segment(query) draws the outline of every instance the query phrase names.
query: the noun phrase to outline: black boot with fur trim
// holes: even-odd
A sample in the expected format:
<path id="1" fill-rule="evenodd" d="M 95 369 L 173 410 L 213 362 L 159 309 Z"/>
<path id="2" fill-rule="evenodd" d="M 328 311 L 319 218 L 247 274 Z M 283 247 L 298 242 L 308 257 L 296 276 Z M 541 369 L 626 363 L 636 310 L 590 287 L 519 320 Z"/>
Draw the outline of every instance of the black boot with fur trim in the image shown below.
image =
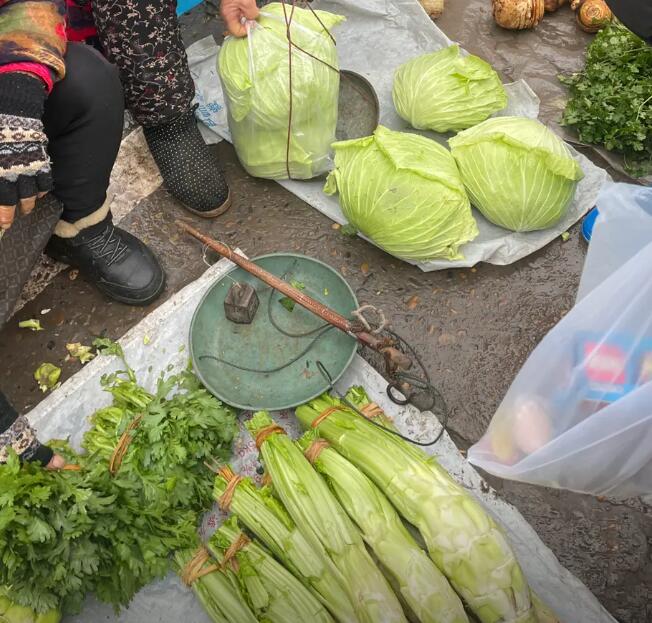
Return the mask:
<path id="1" fill-rule="evenodd" d="M 157 258 L 145 244 L 133 235 L 113 225 L 107 201 L 104 206 L 94 213 L 74 223 L 59 221 L 44 251 L 54 259 L 70 265 L 78 269 L 83 277 L 93 284 L 108 297 L 126 304 L 144 306 L 155 300 L 162 292 L 165 286 L 165 274 Z"/>
<path id="2" fill-rule="evenodd" d="M 194 113 L 196 105 L 187 112 L 170 122 L 153 127 L 144 127 L 144 134 L 153 157 L 158 166 L 168 191 L 191 212 L 204 218 L 213 218 L 227 211 L 231 204 L 230 190 L 214 155 L 205 143 L 199 131 Z"/>

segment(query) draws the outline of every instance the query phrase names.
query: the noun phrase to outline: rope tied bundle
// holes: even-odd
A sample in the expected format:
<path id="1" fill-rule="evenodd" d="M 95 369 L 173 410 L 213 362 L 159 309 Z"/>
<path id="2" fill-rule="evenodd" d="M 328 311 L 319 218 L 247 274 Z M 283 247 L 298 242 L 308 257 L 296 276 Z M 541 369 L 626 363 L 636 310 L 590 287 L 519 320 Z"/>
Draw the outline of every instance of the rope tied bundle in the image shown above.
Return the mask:
<path id="1" fill-rule="evenodd" d="M 323 450 L 330 447 L 330 443 L 326 439 L 318 438 L 304 451 L 304 455 L 309 462 L 313 465 L 320 455 Z"/>
<path id="2" fill-rule="evenodd" d="M 204 566 L 211 558 L 210 554 L 204 546 L 200 546 L 183 569 L 181 573 L 181 578 L 185 585 L 189 587 L 196 581 L 202 577 L 216 571 L 220 571 L 220 566 L 215 564 Z"/>
<path id="3" fill-rule="evenodd" d="M 287 435 L 286 431 L 281 427 L 275 424 L 265 427 L 258 431 L 255 438 L 255 443 L 258 450 L 259 450 L 268 437 L 274 434 L 280 434 Z"/>
<path id="4" fill-rule="evenodd" d="M 360 412 L 368 419 L 372 420 L 378 417 L 385 415 L 383 410 L 376 403 L 372 402 L 360 408 Z"/>
<path id="5" fill-rule="evenodd" d="M 218 500 L 218 507 L 224 512 L 229 512 L 235 490 L 239 483 L 243 480 L 242 476 L 235 474 L 230 467 L 224 466 L 217 473 L 227 482 L 225 490 Z"/>
<path id="6" fill-rule="evenodd" d="M 219 566 L 220 571 L 224 571 L 230 565 L 233 571 L 238 572 L 238 565 L 237 560 L 235 557 L 238 552 L 249 544 L 251 541 L 242 531 L 235 540 L 231 544 L 224 554 L 223 560 Z"/>
<path id="7" fill-rule="evenodd" d="M 129 424 L 119 439 L 110 459 L 109 466 L 109 470 L 112 475 L 115 475 L 120 467 L 129 446 L 135 435 L 134 431 L 139 425 L 142 420 L 143 415 L 137 415 Z"/>
<path id="8" fill-rule="evenodd" d="M 315 418 L 311 424 L 311 428 L 315 429 L 327 418 L 333 413 L 342 409 L 340 406 L 331 406 L 324 410 L 320 415 Z"/>

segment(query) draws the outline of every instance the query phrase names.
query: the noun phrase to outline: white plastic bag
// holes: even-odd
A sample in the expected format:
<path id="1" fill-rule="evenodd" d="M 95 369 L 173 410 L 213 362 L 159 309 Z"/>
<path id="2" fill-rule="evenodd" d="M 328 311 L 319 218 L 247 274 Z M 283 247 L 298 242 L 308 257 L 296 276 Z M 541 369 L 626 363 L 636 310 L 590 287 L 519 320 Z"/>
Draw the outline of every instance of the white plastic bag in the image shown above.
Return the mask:
<path id="1" fill-rule="evenodd" d="M 611 201 L 599 203 L 601 213 L 591 245 L 592 262 L 598 262 L 591 270 L 590 287 L 586 284 L 583 296 L 567 315 L 542 341 L 525 363 L 493 418 L 485 436 L 467 452 L 469 461 L 490 473 L 504 478 L 593 494 L 624 498 L 652 493 L 652 228 L 644 246 L 636 253 L 635 238 L 623 235 L 627 227 L 640 229 L 652 213 L 652 205 L 614 198 L 618 197 L 641 198 L 638 193 L 619 195 L 617 189 L 609 188 Z M 621 257 L 634 254 L 617 269 L 617 259 L 607 251 L 614 238 L 606 232 L 612 226 L 620 233 Z M 601 250 L 600 240 L 608 241 Z"/>
<path id="2" fill-rule="evenodd" d="M 309 179 L 325 173 L 330 167 L 330 145 L 334 142 L 338 110 L 339 84 L 339 69 L 335 43 L 330 30 L 345 18 L 331 13 L 298 8 L 291 4 L 273 3 L 265 7 L 257 21 L 247 23 L 247 38 L 230 37 L 225 40 L 218 57 L 218 69 L 227 104 L 229 128 L 238 157 L 247 172 L 253 176 L 274 179 Z"/>
<path id="3" fill-rule="evenodd" d="M 579 300 L 637 253 L 652 240 L 652 188 L 638 185 L 608 182 L 604 184 L 596 201 L 599 215 L 595 224 L 578 291 L 577 300 Z"/>

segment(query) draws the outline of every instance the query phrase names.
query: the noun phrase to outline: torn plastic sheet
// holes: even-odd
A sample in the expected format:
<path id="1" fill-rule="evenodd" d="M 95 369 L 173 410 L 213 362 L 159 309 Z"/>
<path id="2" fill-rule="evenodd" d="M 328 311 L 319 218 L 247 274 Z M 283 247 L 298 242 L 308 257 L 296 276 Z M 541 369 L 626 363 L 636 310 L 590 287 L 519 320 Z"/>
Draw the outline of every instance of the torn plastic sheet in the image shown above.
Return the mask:
<path id="1" fill-rule="evenodd" d="M 448 435 L 444 434 L 436 445 L 428 449 L 453 476 L 475 495 L 504 528 L 531 586 L 565 623 L 615 623 L 613 619 L 584 584 L 561 565 L 554 555 L 515 508 L 501 500 L 460 453 Z M 190 322 L 196 307 L 209 286 L 233 267 L 227 260 L 221 260 L 145 318 L 119 341 L 141 384 L 152 391 L 160 374 L 170 366 L 173 373 L 188 365 L 187 342 Z M 28 417 L 42 439 L 69 438 L 73 446 L 79 448 L 84 431 L 88 428 L 88 417 L 96 410 L 110 403 L 110 397 L 100 386 L 100 376 L 120 369 L 117 358 L 99 356 L 89 363 L 31 411 Z M 108 606 L 89 598 L 82 614 L 64 619 L 66 623 L 82 623 L 101 621 L 112 623 L 209 623 L 209 619 L 192 593 L 171 573 L 165 580 L 151 584 L 136 595 L 130 607 L 117 616 Z M 355 384 L 364 385 L 372 398 L 393 418 L 400 431 L 412 437 L 425 439 L 435 437 L 440 423 L 431 414 L 421 413 L 410 407 L 398 407 L 389 401 L 385 393 L 386 381 L 360 357 L 358 355 L 337 385 L 340 392 Z M 253 441 L 244 430 L 241 417 L 240 434 L 234 446 L 233 464 L 236 470 L 256 478 L 257 454 Z M 216 507 L 204 517 L 200 532 L 205 538 L 221 521 L 220 511 Z M 295 437 L 299 432 L 298 424 L 290 411 L 273 416 Z"/>
<path id="2" fill-rule="evenodd" d="M 416 56 L 449 46 L 452 42 L 428 17 L 417 0 L 328 0 L 315 3 L 315 7 L 347 16 L 347 21 L 337 27 L 336 36 L 341 68 L 355 71 L 369 80 L 376 91 L 380 104 L 380 123 L 390 128 L 417 133 L 434 138 L 444 144 L 448 136 L 414 130 L 398 117 L 393 105 L 391 94 L 394 73 L 398 66 Z M 478 223 L 479 237 L 460 248 L 465 259 L 456 261 L 438 260 L 415 263 L 422 271 L 431 271 L 459 267 L 470 267 L 482 261 L 500 265 L 513 263 L 543 247 L 566 231 L 593 207 L 601 186 L 609 178 L 607 172 L 596 166 L 587 158 L 569 146 L 585 173 L 584 179 L 579 183 L 574 200 L 563 219 L 555 226 L 544 231 L 521 233 L 510 232 L 490 223 L 475 208 L 473 213 Z M 197 98 L 202 102 L 198 111 L 198 118 L 211 126 L 204 129 L 206 136 L 210 131 L 230 141 L 220 83 L 216 69 L 217 46 L 211 36 L 190 46 L 189 55 L 197 61 L 191 67 L 196 79 Z M 346 221 L 340 209 L 337 197 L 326 196 L 323 191 L 324 179 L 308 181 L 280 180 L 281 185 L 336 222 L 344 225 Z M 537 118 L 540 101 L 525 81 L 520 80 L 506 86 L 509 100 L 508 107 L 499 114 Z"/>

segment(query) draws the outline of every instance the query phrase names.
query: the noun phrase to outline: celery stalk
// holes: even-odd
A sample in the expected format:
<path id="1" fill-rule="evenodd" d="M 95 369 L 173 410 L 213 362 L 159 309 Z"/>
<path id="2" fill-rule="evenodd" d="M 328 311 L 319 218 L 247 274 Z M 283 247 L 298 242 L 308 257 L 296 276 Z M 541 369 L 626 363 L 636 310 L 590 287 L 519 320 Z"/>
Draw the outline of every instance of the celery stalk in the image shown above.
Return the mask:
<path id="1" fill-rule="evenodd" d="M 333 623 L 333 620 L 319 600 L 296 578 L 270 555 L 254 542 L 250 541 L 232 557 L 236 562 L 232 570 L 244 588 L 244 593 L 249 596 L 249 603 L 259 620 L 264 620 L 273 623 L 296 623 L 302 621 L 314 623 Z M 223 563 L 225 553 L 242 533 L 238 526 L 236 518 L 232 517 L 218 529 L 206 546 L 218 562 Z"/>
<path id="2" fill-rule="evenodd" d="M 297 577 L 313 590 L 315 594 L 340 623 L 357 623 L 357 617 L 345 590 L 345 581 L 327 554 L 320 542 L 317 546 L 310 545 L 278 500 L 272 496 L 268 487 L 257 489 L 250 479 L 246 478 L 239 482 L 234 491 L 230 508 L 244 525 Z M 215 477 L 214 496 L 216 500 L 220 499 L 226 488 L 226 480 L 219 474 Z"/>
<path id="3" fill-rule="evenodd" d="M 325 547 L 333 561 L 346 580 L 346 588 L 360 621 L 364 623 L 378 623 L 407 622 L 397 599 L 386 580 L 369 555 L 360 534 L 324 482 L 292 441 L 284 434 L 275 433 L 268 436 L 260 446 L 261 456 L 272 479 L 274 490 L 299 528 L 311 543 Z M 266 412 L 258 412 L 245 424 L 254 437 L 275 424 Z"/>
<path id="4" fill-rule="evenodd" d="M 430 556 L 482 623 L 537 623 L 537 617 L 532 607 L 529 588 L 522 571 L 502 531 L 474 498 L 452 479 L 439 464 L 420 449 L 384 431 L 353 412 L 337 399 L 325 394 L 296 410 L 296 415 L 305 428 L 311 428 L 316 418 L 330 407 L 341 407 L 322 420 L 316 428 L 318 434 L 329 441 L 336 450 L 360 469 L 382 490 L 404 518 L 419 529 L 427 545 Z M 368 398 L 360 396 L 353 402 L 359 408 L 368 403 Z"/>
<path id="5" fill-rule="evenodd" d="M 227 573 L 220 571 L 214 571 L 192 582 L 192 589 L 209 616 L 214 623 L 257 623 L 257 619 L 251 611 L 240 591 L 237 581 Z M 188 550 L 175 552 L 175 561 L 180 572 L 193 556 L 195 550 Z"/>
<path id="6" fill-rule="evenodd" d="M 313 463 L 318 472 L 324 476 L 338 500 L 362 533 L 363 537 L 384 566 L 394 577 L 406 602 L 422 623 L 469 623 L 464 608 L 459 598 L 443 575 L 409 533 L 395 509 L 375 484 L 356 467 L 332 448 L 328 447 L 323 449 Z M 309 431 L 297 441 L 298 446 L 304 453 L 318 438 L 314 431 Z"/>

